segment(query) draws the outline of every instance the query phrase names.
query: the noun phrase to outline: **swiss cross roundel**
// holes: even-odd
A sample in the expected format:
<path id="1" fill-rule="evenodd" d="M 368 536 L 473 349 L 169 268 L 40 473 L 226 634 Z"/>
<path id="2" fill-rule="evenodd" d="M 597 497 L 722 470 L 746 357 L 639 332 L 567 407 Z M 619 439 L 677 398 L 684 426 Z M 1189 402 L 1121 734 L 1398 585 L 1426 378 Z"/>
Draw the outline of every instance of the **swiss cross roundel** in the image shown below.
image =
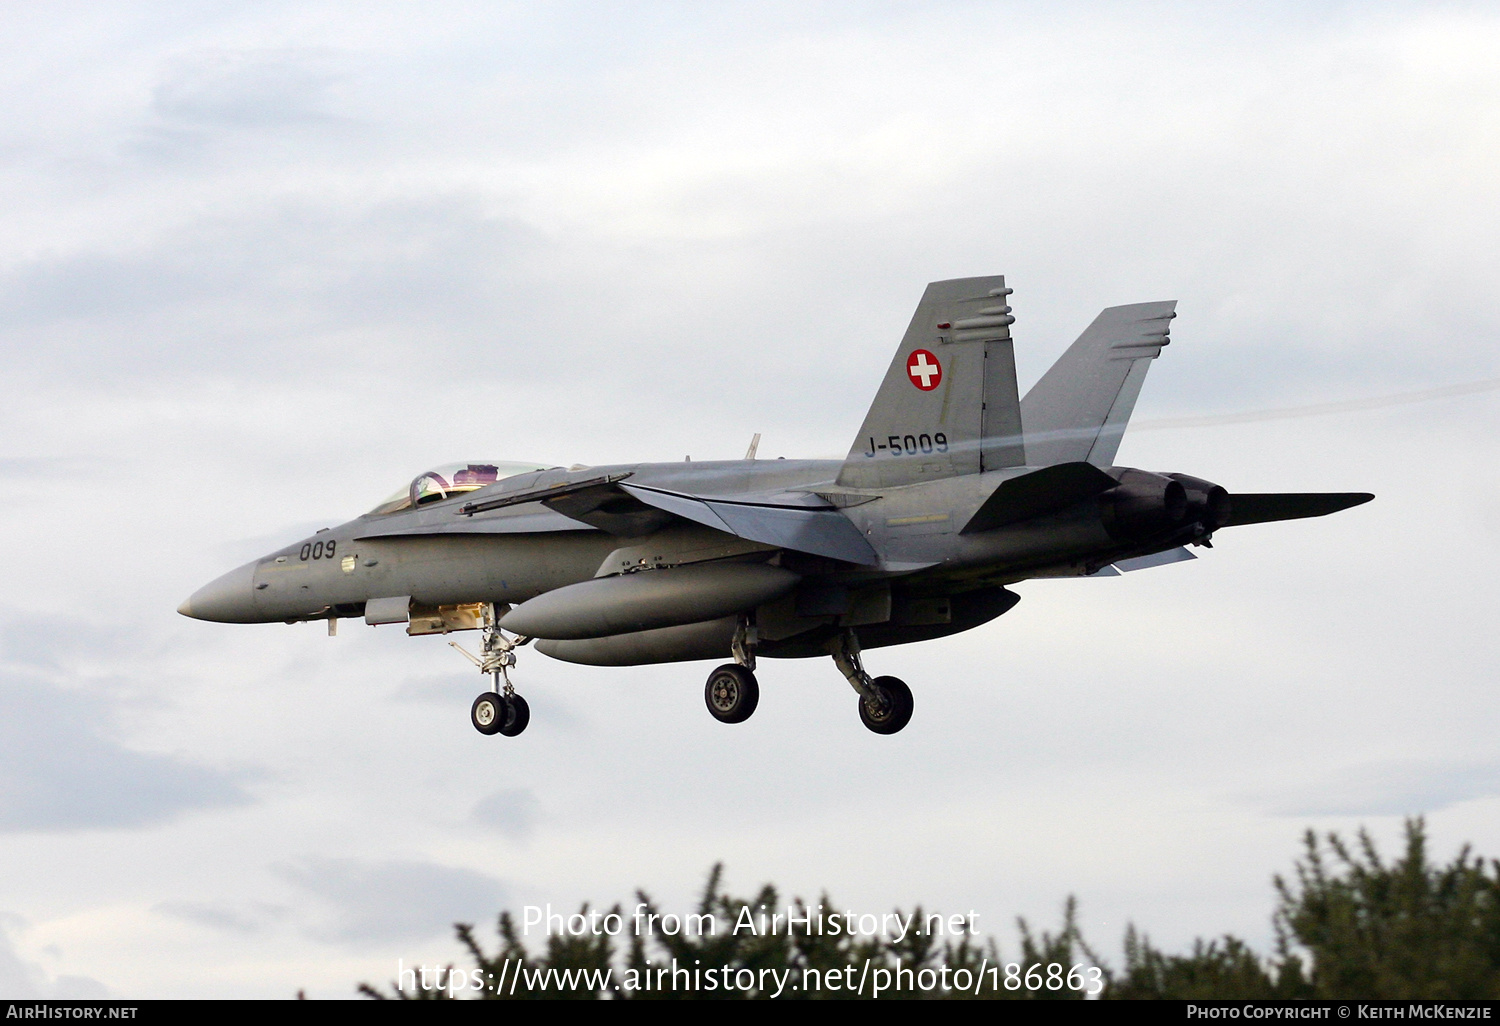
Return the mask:
<path id="1" fill-rule="evenodd" d="M 907 372 L 912 383 L 920 390 L 929 391 L 937 388 L 942 379 L 942 369 L 938 360 L 929 350 L 917 349 L 909 357 L 907 363 Z"/>

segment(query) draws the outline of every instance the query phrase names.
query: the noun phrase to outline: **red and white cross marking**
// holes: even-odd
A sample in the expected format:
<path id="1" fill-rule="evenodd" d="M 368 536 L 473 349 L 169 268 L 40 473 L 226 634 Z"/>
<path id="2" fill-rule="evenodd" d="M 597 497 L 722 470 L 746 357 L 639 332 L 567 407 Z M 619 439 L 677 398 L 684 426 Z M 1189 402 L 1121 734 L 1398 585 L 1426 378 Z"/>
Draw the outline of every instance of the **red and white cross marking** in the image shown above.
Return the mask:
<path id="1" fill-rule="evenodd" d="M 942 368 L 935 356 L 925 349 L 917 349 L 909 357 L 907 363 L 907 372 L 913 384 L 920 390 L 929 391 L 938 387 L 942 379 Z"/>

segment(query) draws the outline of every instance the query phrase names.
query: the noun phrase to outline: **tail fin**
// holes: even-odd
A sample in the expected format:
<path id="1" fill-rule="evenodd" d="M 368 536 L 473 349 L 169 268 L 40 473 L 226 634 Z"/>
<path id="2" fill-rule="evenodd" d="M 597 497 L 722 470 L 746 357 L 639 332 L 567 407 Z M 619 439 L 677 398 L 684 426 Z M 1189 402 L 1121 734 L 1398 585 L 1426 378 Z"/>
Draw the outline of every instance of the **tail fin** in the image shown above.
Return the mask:
<path id="1" fill-rule="evenodd" d="M 929 284 L 837 479 L 845 487 L 882 487 L 975 473 L 1025 463 L 1013 351 L 1009 331 L 1012 320 L 1002 275 L 941 281 Z"/>
<path id="2" fill-rule="evenodd" d="M 1150 364 L 1168 342 L 1169 321 L 1175 316 L 1175 300 L 1106 308 L 1026 395 L 1020 405 L 1029 464 L 1039 466 L 1085 461 L 1104 468 L 1112 464 Z"/>

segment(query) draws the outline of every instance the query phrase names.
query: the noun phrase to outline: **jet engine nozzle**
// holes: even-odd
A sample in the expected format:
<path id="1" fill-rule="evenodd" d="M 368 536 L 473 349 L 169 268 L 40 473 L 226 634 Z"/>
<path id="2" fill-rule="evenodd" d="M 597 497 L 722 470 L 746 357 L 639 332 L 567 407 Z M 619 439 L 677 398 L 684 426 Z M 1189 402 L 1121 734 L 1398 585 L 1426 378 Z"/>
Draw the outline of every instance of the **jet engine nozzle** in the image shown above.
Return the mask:
<path id="1" fill-rule="evenodd" d="M 1167 476 L 1183 485 L 1187 494 L 1190 518 L 1199 521 L 1211 532 L 1229 522 L 1232 511 L 1230 496 L 1226 489 L 1211 482 L 1184 474 L 1173 473 Z"/>
<path id="2" fill-rule="evenodd" d="M 1103 522 L 1108 534 L 1117 540 L 1133 540 L 1171 529 L 1185 522 L 1190 511 L 1187 488 L 1179 481 L 1149 472 L 1133 469 L 1118 471 L 1120 483 L 1100 497 Z"/>

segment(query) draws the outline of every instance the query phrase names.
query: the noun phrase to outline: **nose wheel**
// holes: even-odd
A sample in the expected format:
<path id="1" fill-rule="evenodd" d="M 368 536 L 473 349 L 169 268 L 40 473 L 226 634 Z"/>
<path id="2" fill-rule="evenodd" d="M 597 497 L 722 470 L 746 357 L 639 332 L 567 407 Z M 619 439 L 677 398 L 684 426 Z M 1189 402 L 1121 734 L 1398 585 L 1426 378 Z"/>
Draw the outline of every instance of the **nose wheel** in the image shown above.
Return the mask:
<path id="1" fill-rule="evenodd" d="M 517 736 L 525 730 L 530 718 L 529 706 L 524 698 L 516 693 L 508 672 L 516 663 L 515 650 L 530 642 L 528 637 L 508 638 L 496 625 L 497 617 L 493 606 L 489 606 L 483 617 L 481 653 L 478 657 L 451 640 L 449 644 L 468 659 L 483 673 L 493 678 L 491 690 L 481 693 L 471 705 L 471 723 L 478 732 L 487 735 Z"/>

